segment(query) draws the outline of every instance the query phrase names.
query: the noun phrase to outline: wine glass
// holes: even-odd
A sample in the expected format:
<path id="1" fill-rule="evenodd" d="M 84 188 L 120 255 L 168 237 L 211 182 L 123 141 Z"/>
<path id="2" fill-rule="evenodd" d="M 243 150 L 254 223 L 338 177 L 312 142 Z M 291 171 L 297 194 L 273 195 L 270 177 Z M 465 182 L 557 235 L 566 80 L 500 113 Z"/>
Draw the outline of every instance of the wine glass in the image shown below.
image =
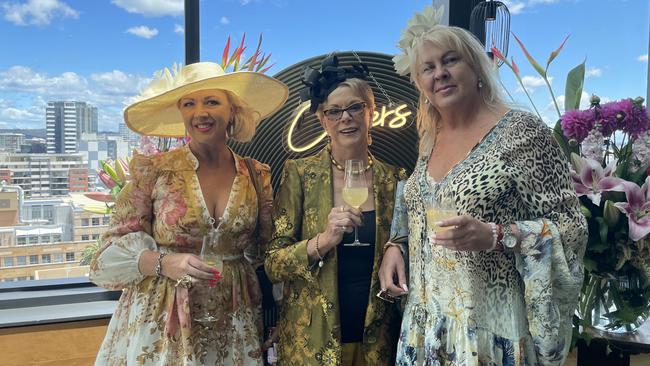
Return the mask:
<path id="1" fill-rule="evenodd" d="M 193 301 L 195 305 L 196 313 L 193 317 L 195 321 L 203 323 L 217 322 L 220 318 L 219 314 L 222 313 L 216 303 L 216 298 L 215 294 L 216 286 L 209 286 L 207 281 L 198 281 L 193 287 Z M 200 254 L 200 258 L 209 265 L 213 266 L 221 273 L 223 269 L 223 255 L 216 252 L 219 242 L 220 233 L 216 230 L 211 230 L 208 234 L 203 237 L 202 247 Z"/>
<path id="2" fill-rule="evenodd" d="M 444 227 L 436 225 L 438 223 L 444 220 L 457 216 L 457 211 L 455 205 L 453 194 L 440 194 L 437 198 L 434 194 L 426 205 L 426 213 L 427 225 L 429 236 L 433 233 L 438 233 L 453 228 L 453 226 L 448 226 Z"/>
<path id="3" fill-rule="evenodd" d="M 368 189 L 365 174 L 365 167 L 363 161 L 354 159 L 345 161 L 345 180 L 342 192 L 342 197 L 345 202 L 352 207 L 359 209 L 363 203 L 368 199 Z M 353 243 L 346 243 L 345 246 L 369 246 L 369 243 L 361 243 L 358 239 L 358 230 L 356 225 L 354 229 L 355 235 L 355 239 Z"/>

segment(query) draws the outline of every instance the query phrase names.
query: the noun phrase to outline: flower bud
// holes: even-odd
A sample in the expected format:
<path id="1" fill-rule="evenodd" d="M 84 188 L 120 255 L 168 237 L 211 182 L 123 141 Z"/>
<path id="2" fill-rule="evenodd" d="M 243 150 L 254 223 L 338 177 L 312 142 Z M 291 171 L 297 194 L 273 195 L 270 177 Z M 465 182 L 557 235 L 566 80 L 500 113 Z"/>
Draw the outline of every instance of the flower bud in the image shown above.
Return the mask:
<path id="1" fill-rule="evenodd" d="M 634 105 L 640 108 L 642 107 L 645 100 L 643 97 L 637 96 L 633 101 Z"/>
<path id="2" fill-rule="evenodd" d="M 620 216 L 620 212 L 618 208 L 615 207 L 612 201 L 608 200 L 606 200 L 604 205 L 603 214 L 606 224 L 611 227 L 617 224 L 618 221 Z"/>
<path id="3" fill-rule="evenodd" d="M 600 101 L 600 99 L 597 95 L 593 94 L 592 94 L 590 99 L 590 103 L 592 107 L 593 106 L 599 105 Z"/>
<path id="4" fill-rule="evenodd" d="M 586 207 L 582 205 L 580 207 L 583 215 L 584 215 L 586 219 L 588 219 L 592 217 L 590 210 Z"/>

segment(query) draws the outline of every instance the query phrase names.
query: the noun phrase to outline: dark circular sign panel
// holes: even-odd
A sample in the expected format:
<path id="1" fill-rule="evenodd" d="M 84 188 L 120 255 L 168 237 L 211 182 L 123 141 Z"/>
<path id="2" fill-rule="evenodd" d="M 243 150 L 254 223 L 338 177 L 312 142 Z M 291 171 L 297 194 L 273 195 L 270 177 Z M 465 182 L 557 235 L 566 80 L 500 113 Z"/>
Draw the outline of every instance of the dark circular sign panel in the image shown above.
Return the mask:
<path id="1" fill-rule="evenodd" d="M 358 63 L 357 56 L 366 64 L 377 83 L 368 78 L 376 99 L 376 109 L 371 130 L 372 142 L 370 149 L 372 153 L 378 160 L 412 170 L 416 162 L 418 139 L 415 123 L 415 118 L 417 110 L 418 92 L 406 77 L 399 76 L 393 69 L 392 56 L 373 52 L 336 52 L 341 66 Z M 274 189 L 278 188 L 281 173 L 285 160 L 300 158 L 311 155 L 323 148 L 326 142 L 323 130 L 316 116 L 308 111 L 297 113 L 300 101 L 299 93 L 304 86 L 301 81 L 304 67 L 319 68 L 321 61 L 328 55 L 321 55 L 298 63 L 279 72 L 273 76 L 289 86 L 289 96 L 287 102 L 278 112 L 261 122 L 252 141 L 247 143 L 239 143 L 231 141 L 230 145 L 234 151 L 243 156 L 249 156 L 270 165 L 272 170 L 272 182 Z M 389 103 L 386 93 L 393 103 Z"/>

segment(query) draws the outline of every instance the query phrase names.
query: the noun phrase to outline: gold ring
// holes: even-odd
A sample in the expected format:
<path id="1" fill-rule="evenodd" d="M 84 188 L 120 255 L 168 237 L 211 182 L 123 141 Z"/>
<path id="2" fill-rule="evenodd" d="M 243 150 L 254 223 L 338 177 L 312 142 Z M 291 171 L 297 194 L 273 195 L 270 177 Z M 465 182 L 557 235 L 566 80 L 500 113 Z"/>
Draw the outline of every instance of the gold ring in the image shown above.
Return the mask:
<path id="1" fill-rule="evenodd" d="M 181 287 L 186 288 L 188 289 L 192 287 L 193 283 L 193 277 L 191 277 L 188 273 L 177 280 L 176 287 Z"/>

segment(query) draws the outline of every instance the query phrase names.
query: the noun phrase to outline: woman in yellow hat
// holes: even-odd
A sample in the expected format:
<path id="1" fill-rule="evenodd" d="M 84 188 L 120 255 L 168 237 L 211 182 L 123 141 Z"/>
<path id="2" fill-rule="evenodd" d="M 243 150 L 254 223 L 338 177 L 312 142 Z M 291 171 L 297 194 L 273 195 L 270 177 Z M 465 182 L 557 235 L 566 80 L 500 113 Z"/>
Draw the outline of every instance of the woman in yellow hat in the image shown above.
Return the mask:
<path id="1" fill-rule="evenodd" d="M 201 62 L 185 66 L 176 72 L 163 71 L 124 112 L 125 121 L 131 129 L 143 135 L 165 137 L 190 136 L 190 142 L 180 149 L 152 156 L 134 155 L 130 169 L 132 180 L 119 195 L 109 230 L 102 238 L 102 245 L 91 265 L 90 279 L 100 286 L 123 292 L 96 360 L 96 365 L 206 365 L 261 365 L 261 295 L 254 269 L 262 260 L 260 254 L 271 233 L 270 203 L 272 199 L 269 167 L 254 160 L 248 168 L 245 160 L 230 150 L 225 143 L 229 137 L 242 142 L 251 139 L 260 120 L 277 111 L 286 99 L 289 90 L 281 82 L 257 72 L 226 72 L 217 63 Z M 222 258 L 217 264 L 209 264 L 199 256 L 203 242 Z M 213 315 L 206 318 L 203 312 L 209 305 Z M 258 207 L 258 197 L 265 203 Z"/>

